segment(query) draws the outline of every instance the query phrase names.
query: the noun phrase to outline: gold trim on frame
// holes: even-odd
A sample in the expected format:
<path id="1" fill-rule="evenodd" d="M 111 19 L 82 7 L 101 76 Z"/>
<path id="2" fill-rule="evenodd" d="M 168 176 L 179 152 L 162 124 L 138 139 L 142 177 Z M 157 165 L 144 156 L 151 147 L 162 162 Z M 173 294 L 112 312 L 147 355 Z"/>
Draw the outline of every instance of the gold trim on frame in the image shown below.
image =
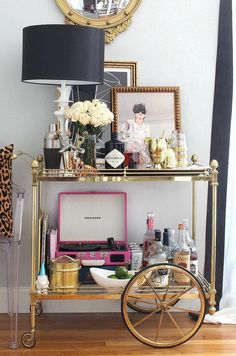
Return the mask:
<path id="1" fill-rule="evenodd" d="M 99 19 L 95 19 L 87 18 L 79 14 L 79 12 L 72 8 L 66 0 L 55 0 L 58 6 L 65 16 L 65 21 L 66 23 L 83 25 L 84 26 L 94 27 L 102 29 L 105 29 L 105 43 L 111 43 L 115 38 L 118 34 L 126 30 L 130 25 L 132 21 L 132 16 L 140 4 L 142 0 L 130 0 L 129 4 L 125 8 L 125 9 L 117 14 L 103 17 Z"/>
<path id="2" fill-rule="evenodd" d="M 114 120 L 112 124 L 112 131 L 114 132 L 118 132 L 118 99 L 117 94 L 120 93 L 152 93 L 156 92 L 165 93 L 173 93 L 174 95 L 174 100 L 175 122 L 175 129 L 177 130 L 181 129 L 181 120 L 180 99 L 180 88 L 177 86 L 158 87 L 154 87 L 146 86 L 148 87 L 143 87 L 139 86 L 141 87 L 120 87 L 112 88 L 112 111 L 114 114 Z"/>
<path id="3" fill-rule="evenodd" d="M 137 62 L 131 61 L 116 61 L 108 60 L 104 62 L 104 68 L 108 68 L 110 67 L 114 69 L 118 68 L 121 69 L 129 69 L 131 74 L 131 87 L 136 87 L 138 78 L 137 77 Z"/>

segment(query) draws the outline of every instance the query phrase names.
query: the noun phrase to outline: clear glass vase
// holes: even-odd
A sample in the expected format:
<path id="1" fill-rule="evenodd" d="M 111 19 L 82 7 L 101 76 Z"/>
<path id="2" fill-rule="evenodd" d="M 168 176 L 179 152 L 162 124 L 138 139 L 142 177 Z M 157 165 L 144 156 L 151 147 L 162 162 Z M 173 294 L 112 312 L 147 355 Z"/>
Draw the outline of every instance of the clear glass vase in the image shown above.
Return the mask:
<path id="1" fill-rule="evenodd" d="M 188 165 L 188 150 L 186 138 L 184 131 L 180 130 L 175 130 L 172 134 L 172 147 L 175 153 L 177 167 L 187 167 Z"/>
<path id="2" fill-rule="evenodd" d="M 89 135 L 85 137 L 83 142 L 81 145 L 81 149 L 82 147 L 85 151 L 83 154 L 83 161 L 85 165 L 89 165 L 95 168 L 96 168 L 96 135 Z"/>

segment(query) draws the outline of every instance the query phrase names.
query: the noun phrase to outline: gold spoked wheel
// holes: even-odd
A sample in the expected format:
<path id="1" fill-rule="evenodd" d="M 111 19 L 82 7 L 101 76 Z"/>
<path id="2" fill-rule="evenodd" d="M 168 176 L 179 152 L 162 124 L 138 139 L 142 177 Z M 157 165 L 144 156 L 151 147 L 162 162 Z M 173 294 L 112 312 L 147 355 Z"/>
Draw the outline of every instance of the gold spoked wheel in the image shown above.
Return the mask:
<path id="1" fill-rule="evenodd" d="M 121 304 L 122 315 L 125 323 L 130 332 L 134 336 L 140 341 L 150 346 L 157 347 L 170 347 L 178 345 L 188 340 L 197 332 L 203 321 L 205 313 L 205 295 L 202 287 L 198 280 L 187 270 L 177 265 L 163 263 L 150 266 L 141 271 L 132 278 L 127 285 L 122 295 Z M 194 314 L 194 318 L 189 317 Z"/>

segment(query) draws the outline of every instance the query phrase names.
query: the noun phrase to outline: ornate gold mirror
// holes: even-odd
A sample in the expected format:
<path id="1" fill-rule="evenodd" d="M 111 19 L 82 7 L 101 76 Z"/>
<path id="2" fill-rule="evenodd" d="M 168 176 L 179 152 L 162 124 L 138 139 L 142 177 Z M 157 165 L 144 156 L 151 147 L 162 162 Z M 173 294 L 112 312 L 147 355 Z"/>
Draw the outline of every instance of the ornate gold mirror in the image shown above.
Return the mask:
<path id="1" fill-rule="evenodd" d="M 133 14 L 141 3 L 141 0 L 55 0 L 58 6 L 64 14 L 66 18 L 66 22 L 73 24 L 77 24 L 87 26 L 96 27 L 101 29 L 105 29 L 106 37 L 106 43 L 111 43 L 117 35 L 121 32 L 125 31 L 131 23 Z"/>

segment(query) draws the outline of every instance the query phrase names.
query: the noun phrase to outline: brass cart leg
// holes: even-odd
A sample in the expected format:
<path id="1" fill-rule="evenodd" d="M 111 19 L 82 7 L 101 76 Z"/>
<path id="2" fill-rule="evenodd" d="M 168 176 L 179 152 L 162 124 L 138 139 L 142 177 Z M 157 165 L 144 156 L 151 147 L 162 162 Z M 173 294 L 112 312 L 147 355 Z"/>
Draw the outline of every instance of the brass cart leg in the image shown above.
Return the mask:
<path id="1" fill-rule="evenodd" d="M 32 236 L 31 257 L 32 261 L 31 280 L 31 293 L 34 294 L 35 292 L 35 288 L 36 268 L 37 270 L 36 263 L 37 263 L 36 258 L 36 249 L 37 227 L 37 213 L 38 205 L 37 207 L 38 195 L 38 185 L 37 176 L 39 168 L 40 160 L 33 160 L 31 165 L 32 171 Z M 30 308 L 31 314 L 31 332 L 27 332 L 23 334 L 21 340 L 23 345 L 28 348 L 32 348 L 36 343 L 35 332 L 35 326 L 36 306 L 37 302 L 31 295 L 31 304 Z"/>
<path id="2" fill-rule="evenodd" d="M 217 169 L 218 167 L 218 163 L 216 160 L 212 160 L 210 165 L 212 169 L 212 179 L 210 185 L 211 183 L 212 189 L 212 237 L 211 258 L 211 273 L 210 282 L 209 303 L 209 307 L 208 311 L 210 315 L 214 314 L 216 310 L 215 305 L 216 303 L 215 298 L 216 292 L 215 285 L 216 263 L 216 238 L 217 216 L 217 195 L 218 179 L 217 181 L 218 173 Z"/>
<path id="3" fill-rule="evenodd" d="M 196 182 L 194 181 L 192 181 L 192 237 L 195 242 L 196 234 Z"/>
<path id="4" fill-rule="evenodd" d="M 35 315 L 36 302 L 33 302 L 31 305 L 30 309 L 31 311 L 31 332 L 27 332 L 23 334 L 21 339 L 22 343 L 26 348 L 30 348 L 34 347 L 36 343 L 35 330 L 35 319 L 36 313 Z"/>

